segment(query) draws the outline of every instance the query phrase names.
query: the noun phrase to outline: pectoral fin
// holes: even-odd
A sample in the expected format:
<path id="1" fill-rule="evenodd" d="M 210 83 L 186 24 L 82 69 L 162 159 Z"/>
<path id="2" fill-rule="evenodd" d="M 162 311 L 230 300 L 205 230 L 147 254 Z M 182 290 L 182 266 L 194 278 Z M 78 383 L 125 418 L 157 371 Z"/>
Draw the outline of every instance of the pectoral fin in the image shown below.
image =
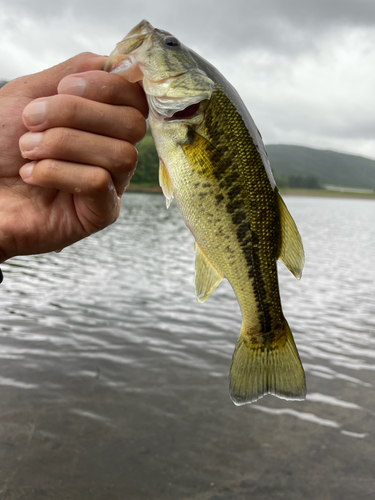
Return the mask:
<path id="1" fill-rule="evenodd" d="M 304 262 L 304 252 L 301 237 L 295 223 L 288 210 L 281 196 L 277 193 L 278 204 L 279 208 L 281 225 L 281 238 L 278 257 L 292 273 L 297 279 L 301 279 Z"/>
<path id="2" fill-rule="evenodd" d="M 159 169 L 159 183 L 162 189 L 163 193 L 166 198 L 166 203 L 167 209 L 168 209 L 174 197 L 173 193 L 172 186 L 168 172 L 164 164 L 160 158 Z"/>
<path id="3" fill-rule="evenodd" d="M 196 242 L 195 243 L 196 258 L 195 265 L 195 287 L 196 297 L 198 302 L 203 303 L 209 296 L 219 284 L 222 280 L 223 276 L 215 269 L 207 258 L 200 249 Z"/>
<path id="4" fill-rule="evenodd" d="M 189 135 L 190 139 L 190 142 L 186 144 L 182 144 L 181 146 L 192 168 L 199 174 L 208 178 L 213 177 L 215 170 L 220 171 L 225 171 L 228 167 L 227 163 L 222 155 L 206 138 L 195 132 L 191 131 Z"/>

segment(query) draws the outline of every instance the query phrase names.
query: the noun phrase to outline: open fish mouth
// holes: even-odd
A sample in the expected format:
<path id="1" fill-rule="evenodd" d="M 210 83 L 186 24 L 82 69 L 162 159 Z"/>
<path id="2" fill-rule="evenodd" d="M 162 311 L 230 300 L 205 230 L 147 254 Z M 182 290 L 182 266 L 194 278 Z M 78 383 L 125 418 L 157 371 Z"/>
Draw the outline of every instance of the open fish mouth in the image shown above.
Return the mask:
<path id="1" fill-rule="evenodd" d="M 177 111 L 170 117 L 165 118 L 165 121 L 170 122 L 170 121 L 179 120 L 188 120 L 196 115 L 200 107 L 201 103 L 201 101 L 194 104 L 192 104 L 186 108 L 181 110 L 182 111 Z"/>
<path id="2" fill-rule="evenodd" d="M 166 96 L 149 95 L 147 96 L 150 112 L 167 122 L 181 120 L 187 120 L 193 118 L 200 110 L 202 102 L 207 100 L 207 95 L 202 95 L 186 97 L 184 99 L 176 98 L 170 98 Z"/>
<path id="3" fill-rule="evenodd" d="M 167 121 L 176 120 L 182 120 L 189 119 L 194 117 L 198 111 L 200 107 L 200 102 L 193 104 L 180 111 L 178 111 L 171 116 L 173 117 L 167 118 L 166 119 Z"/>

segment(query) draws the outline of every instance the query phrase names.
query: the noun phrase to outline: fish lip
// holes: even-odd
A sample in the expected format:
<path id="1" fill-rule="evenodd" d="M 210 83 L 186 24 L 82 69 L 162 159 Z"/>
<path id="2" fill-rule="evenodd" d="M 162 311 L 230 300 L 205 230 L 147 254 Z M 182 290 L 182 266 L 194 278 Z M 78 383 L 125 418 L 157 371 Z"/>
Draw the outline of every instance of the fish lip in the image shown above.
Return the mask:
<path id="1" fill-rule="evenodd" d="M 142 34 L 147 34 L 145 33 L 151 34 L 155 29 L 147 20 L 143 19 L 140 23 L 133 28 L 124 38 L 125 39 L 129 37 L 130 37 Z"/>
<path id="2" fill-rule="evenodd" d="M 109 56 L 103 67 L 103 70 L 112 73 L 121 73 L 127 71 L 134 63 L 135 53 L 139 47 L 140 47 L 148 40 L 149 40 L 154 30 L 153 26 L 145 20 L 143 20 L 124 37 L 121 41 L 117 43 L 115 48 Z"/>
<path id="3" fill-rule="evenodd" d="M 103 67 L 103 70 L 114 74 L 123 72 L 124 70 L 123 64 L 125 61 L 129 61 L 129 68 L 133 63 L 132 59 L 131 57 L 120 54 L 114 54 L 114 51 L 108 58 L 105 63 Z"/>

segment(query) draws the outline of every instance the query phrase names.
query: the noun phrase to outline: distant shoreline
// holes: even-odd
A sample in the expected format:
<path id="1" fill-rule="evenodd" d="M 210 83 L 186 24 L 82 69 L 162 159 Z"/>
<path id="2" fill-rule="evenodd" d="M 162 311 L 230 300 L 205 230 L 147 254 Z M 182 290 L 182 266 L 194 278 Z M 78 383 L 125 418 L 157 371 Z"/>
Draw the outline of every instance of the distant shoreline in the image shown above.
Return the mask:
<path id="1" fill-rule="evenodd" d="M 375 200 L 375 194 L 347 193 L 332 191 L 325 190 L 321 189 L 309 189 L 287 188 L 283 188 L 285 189 L 280 189 L 280 193 L 284 196 L 308 196 L 317 197 L 340 198 L 360 199 L 364 199 Z M 161 194 L 162 192 L 160 186 L 156 185 L 144 185 L 130 184 L 128 188 L 127 187 L 127 192 Z"/>
<path id="2" fill-rule="evenodd" d="M 162 192 L 161 187 L 158 185 L 150 185 L 134 184 L 130 184 L 126 190 L 127 192 L 148 193 L 161 194 Z"/>
<path id="3" fill-rule="evenodd" d="M 308 196 L 317 197 L 340 198 L 363 199 L 375 200 L 375 194 L 357 193 L 346 192 L 326 190 L 322 189 L 309 189 L 287 188 L 283 188 L 285 189 L 280 189 L 280 193 L 284 196 Z"/>

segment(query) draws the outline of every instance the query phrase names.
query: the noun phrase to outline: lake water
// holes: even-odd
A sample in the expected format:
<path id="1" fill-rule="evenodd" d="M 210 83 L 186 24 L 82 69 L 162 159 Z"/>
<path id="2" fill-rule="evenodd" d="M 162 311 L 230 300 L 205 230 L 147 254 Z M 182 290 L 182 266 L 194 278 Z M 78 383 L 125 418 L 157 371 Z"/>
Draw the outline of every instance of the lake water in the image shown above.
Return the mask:
<path id="1" fill-rule="evenodd" d="M 240 324 L 240 310 L 229 285 L 224 281 L 204 304 L 197 304 L 193 293 L 194 262 L 193 239 L 184 225 L 174 202 L 168 212 L 163 196 L 127 193 L 119 222 L 102 232 L 58 254 L 15 258 L 3 265 L 4 281 L 0 288 L 0 500 L 26 499 L 91 500 L 255 500 L 286 499 L 346 500 L 375 498 L 375 201 L 288 197 L 284 198 L 302 234 L 306 255 L 305 271 L 300 283 L 280 263 L 279 270 L 283 308 L 294 335 L 306 371 L 308 394 L 306 402 L 288 402 L 269 396 L 252 405 L 235 407 L 228 396 L 228 374 Z"/>

